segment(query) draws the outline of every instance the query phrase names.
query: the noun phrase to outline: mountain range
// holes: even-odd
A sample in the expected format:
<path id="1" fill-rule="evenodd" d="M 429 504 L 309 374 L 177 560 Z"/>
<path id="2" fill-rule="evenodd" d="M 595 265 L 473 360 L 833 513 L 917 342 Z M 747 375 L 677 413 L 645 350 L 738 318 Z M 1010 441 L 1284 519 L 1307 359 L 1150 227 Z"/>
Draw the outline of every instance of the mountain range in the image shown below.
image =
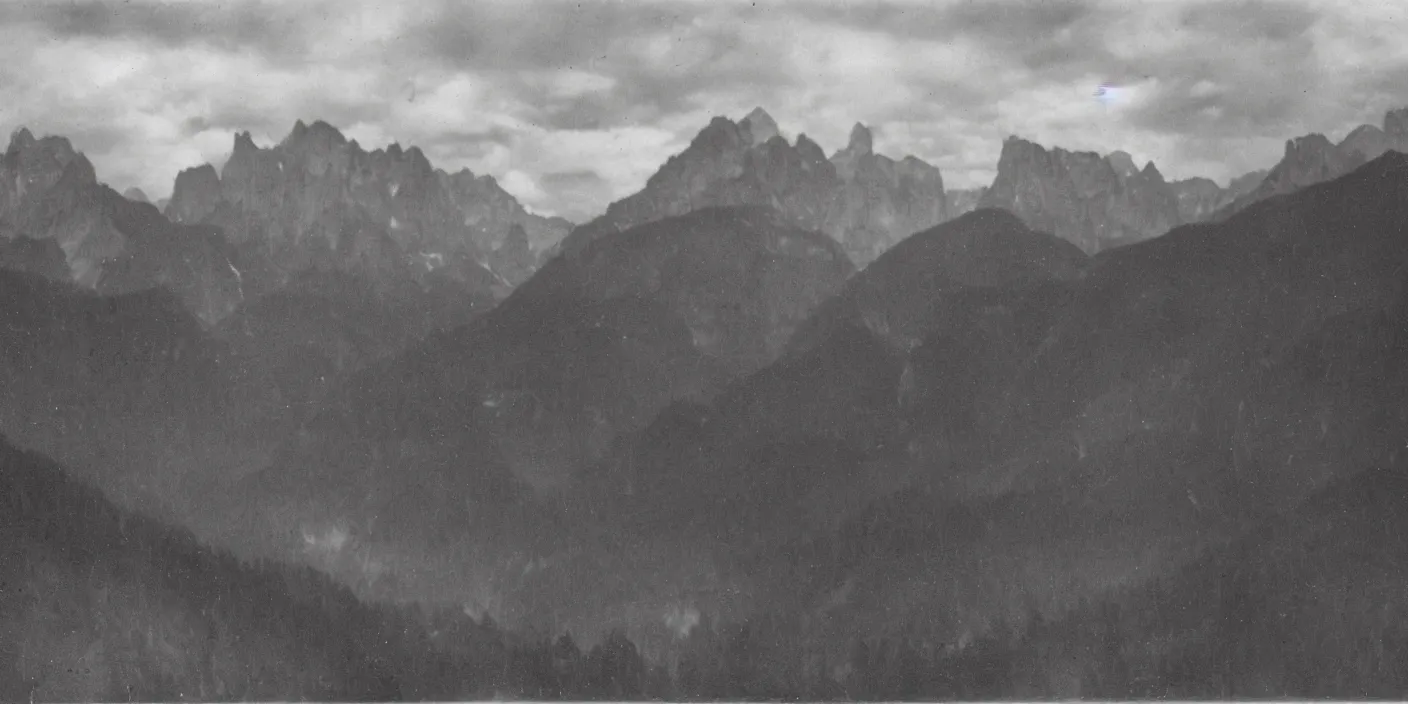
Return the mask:
<path id="1" fill-rule="evenodd" d="M 465 283 L 483 277 L 476 269 L 511 272 L 516 285 L 535 265 L 534 257 L 565 236 L 569 223 L 530 214 L 491 177 L 477 177 L 466 169 L 452 174 L 433 168 L 419 148 L 402 149 L 398 144 L 368 152 L 322 120 L 306 125 L 300 121 L 282 142 L 266 149 L 256 146 L 248 133 L 237 134 L 229 157 L 219 173 L 208 163 L 180 172 L 165 212 L 174 222 L 217 224 L 234 245 L 244 247 L 252 286 L 260 290 L 277 288 L 299 272 L 312 269 L 328 269 L 365 276 L 379 285 L 400 278 L 422 283 L 436 275 Z"/>
<path id="2" fill-rule="evenodd" d="M 1318 134 L 1292 140 L 1280 164 L 1221 185 L 1205 178 L 1168 182 L 1152 163 L 1007 139 L 990 187 L 946 192 L 937 167 L 878 155 L 863 124 L 830 156 L 803 134 L 789 141 L 761 108 L 738 121 L 718 116 L 636 192 L 580 226 L 532 214 L 488 177 L 437 170 L 416 147 L 364 150 L 327 123 L 298 124 L 280 144 L 262 148 L 241 132 L 225 165 L 183 170 L 164 209 L 100 184 L 89 161 L 61 137 L 12 136 L 0 180 L 0 502 L 0 696 L 22 698 L 456 698 L 485 696 L 738 699 L 1209 698 L 1401 695 L 1406 633 L 1401 531 L 1408 386 L 1408 110 L 1333 143 Z"/>
<path id="3" fill-rule="evenodd" d="M 172 289 L 190 310 L 209 323 L 226 316 L 239 299 L 239 277 L 230 267 L 235 253 L 212 227 L 178 226 L 167 221 L 153 206 L 126 199 L 97 180 L 92 164 L 63 137 L 36 139 L 27 129 L 16 130 L 0 163 L 0 236 L 8 250 L 20 239 L 54 242 L 62 250 L 65 273 L 48 264 L 36 270 L 64 274 L 66 279 L 100 292 L 120 294 L 160 285 Z"/>
<path id="4" fill-rule="evenodd" d="M 1239 197 L 1219 210 L 1213 217 L 1224 218 L 1260 200 L 1293 192 L 1305 187 L 1341 176 L 1353 170 L 1391 150 L 1402 152 L 1408 151 L 1408 107 L 1386 111 L 1381 127 L 1361 124 L 1336 145 L 1322 134 L 1314 133 L 1286 141 L 1284 157 L 1268 174 L 1254 190 Z"/>
<path id="5" fill-rule="evenodd" d="M 821 147 L 802 133 L 790 144 L 769 114 L 758 107 L 737 123 L 724 117 L 714 118 L 680 154 L 671 157 L 648 181 L 641 191 L 611 204 L 604 215 L 575 229 L 563 247 L 568 253 L 600 235 L 709 206 L 763 205 L 776 209 L 804 228 L 828 234 L 836 240 L 858 266 L 863 266 L 908 234 L 947 220 L 947 205 L 940 170 L 912 156 L 899 161 L 874 153 L 872 130 L 858 123 L 852 128 L 848 145 L 827 158 Z"/>

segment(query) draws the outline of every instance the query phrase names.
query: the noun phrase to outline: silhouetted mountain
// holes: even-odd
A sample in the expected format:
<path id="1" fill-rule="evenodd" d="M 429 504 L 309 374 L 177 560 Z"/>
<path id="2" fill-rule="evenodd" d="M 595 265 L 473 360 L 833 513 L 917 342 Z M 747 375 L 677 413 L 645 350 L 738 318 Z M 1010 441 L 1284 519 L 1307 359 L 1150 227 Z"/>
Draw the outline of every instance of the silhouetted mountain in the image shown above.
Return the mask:
<path id="1" fill-rule="evenodd" d="M 465 327 L 438 336 L 361 373 L 327 399 L 327 409 L 301 431 L 303 439 L 283 452 L 270 470 L 248 480 L 240 510 L 282 535 L 347 525 L 353 544 L 370 549 L 389 565 L 434 561 L 436 568 L 405 588 L 473 596 L 485 604 L 516 596 L 500 579 L 520 580 L 517 571 L 574 531 L 560 527 L 560 511 L 544 504 L 531 488 L 548 492 L 569 482 L 576 468 L 601 456 L 616 436 L 642 428 L 673 399 L 707 399 L 730 381 L 765 365 L 780 353 L 792 330 L 854 271 L 838 246 L 826 236 L 802 230 L 766 208 L 710 209 L 604 236 L 574 255 L 555 258 L 497 308 Z M 476 564 L 448 558 L 467 549 L 480 556 Z M 328 565 L 343 574 L 360 574 L 361 564 Z M 444 579 L 449 569 L 461 582 Z"/>
<path id="2" fill-rule="evenodd" d="M 232 266 L 234 255 L 218 232 L 205 228 L 175 226 L 165 220 L 152 205 L 130 201 L 98 182 L 89 161 L 60 136 L 36 139 L 24 128 L 15 132 L 0 165 L 0 240 L 22 237 L 56 242 L 64 253 L 69 274 L 64 278 L 100 292 L 118 294 L 159 286 L 171 288 L 191 311 L 210 324 L 227 314 L 242 298 L 240 275 Z"/>
<path id="3" fill-rule="evenodd" d="M 532 251 L 541 253 L 567 234 L 567 223 L 530 214 L 491 177 L 476 177 L 466 169 L 452 174 L 433 168 L 419 148 L 402 149 L 398 144 L 368 152 L 323 121 L 305 125 L 301 120 L 281 143 L 267 148 L 257 147 L 248 133 L 236 134 L 233 150 L 220 174 L 207 164 L 180 172 L 166 213 L 177 222 L 214 224 L 223 228 L 251 266 L 251 284 L 261 292 L 277 288 L 307 269 L 328 268 L 365 277 L 378 286 L 396 285 L 405 280 L 421 281 L 446 269 L 472 295 L 483 278 L 475 269 L 498 270 L 498 252 L 514 227 L 522 228 Z M 521 253 L 509 250 L 508 268 L 519 278 L 502 282 L 506 289 L 526 278 Z"/>
<path id="4" fill-rule="evenodd" d="M 438 330 L 450 329 L 466 324 L 495 304 L 484 285 L 477 300 L 448 284 L 425 290 L 406 281 L 398 288 L 371 289 L 362 278 L 333 271 L 305 271 L 276 291 L 243 304 L 213 331 L 255 375 L 274 379 L 280 402 L 312 410 L 325 391 L 353 373 L 378 360 L 390 357 Z"/>
<path id="5" fill-rule="evenodd" d="M 298 385 L 230 355 L 168 290 L 153 289 L 117 296 L 104 296 L 23 273 L 0 271 L 0 291 L 5 302 L 0 314 L 0 385 L 7 390 L 0 408 L 0 430 L 24 446 L 55 457 L 123 503 L 165 517 L 187 518 L 202 501 L 219 495 L 221 485 L 261 466 L 272 446 L 292 431 L 307 409 L 290 405 Z"/>
<path id="6" fill-rule="evenodd" d="M 827 534 L 836 522 L 906 484 L 908 470 L 875 462 L 895 450 L 903 450 L 905 406 L 901 405 L 907 335 L 922 335 L 925 323 L 942 325 L 943 318 L 968 303 L 967 292 L 1007 284 L 1017 290 L 1076 275 L 1085 258 L 1078 249 L 1049 235 L 1030 232 L 1014 216 L 1001 211 L 978 211 L 905 240 L 848 282 L 844 289 L 815 312 L 793 338 L 790 350 L 775 363 L 731 386 L 706 405 L 677 403 L 663 412 L 641 433 L 626 437 L 580 480 L 579 499 L 632 549 L 694 562 L 693 570 L 672 564 L 671 571 L 642 579 L 634 587 L 643 594 L 636 608 L 648 615 L 662 599 L 673 607 L 735 617 L 773 588 L 783 588 L 776 567 L 788 561 L 771 551 L 817 534 Z M 939 322 L 921 320 L 923 312 L 939 318 Z"/>
<path id="7" fill-rule="evenodd" d="M 1015 216 L 1003 210 L 983 209 L 910 237 L 847 283 L 841 293 L 824 303 L 791 340 L 793 350 L 807 349 L 825 342 L 834 331 L 846 325 L 862 327 L 893 348 L 907 351 L 922 342 L 932 321 L 944 317 L 949 293 L 966 288 L 1025 288 L 1045 281 L 1070 279 L 1078 275 L 1087 258 L 1076 248 L 1058 239 L 1030 230 Z"/>
<path id="8" fill-rule="evenodd" d="M 1014 136 L 1004 141 L 995 180 L 979 200 L 978 207 L 1006 209 L 1021 218 L 1031 228 L 1052 233 L 1079 246 L 1088 253 L 1155 237 L 1180 224 L 1178 198 L 1151 162 L 1139 171 L 1128 154 L 1118 151 L 1104 158 L 1093 152 L 1070 152 L 1060 148 L 1048 149 Z"/>
<path id="9" fill-rule="evenodd" d="M 7 701 L 439 701 L 511 697 L 523 699 L 662 696 L 669 677 L 647 678 L 647 668 L 633 644 L 618 631 L 583 654 L 568 636 L 553 644 L 528 640 L 500 630 L 491 621 L 470 619 L 460 609 L 363 603 L 342 585 L 311 569 L 242 558 L 201 544 L 191 534 L 117 507 L 42 457 L 15 449 L 0 435 L 0 654 L 0 696 Z"/>
<path id="10" fill-rule="evenodd" d="M 827 160 L 819 145 L 801 134 L 789 145 L 770 116 L 759 107 L 738 123 L 718 116 L 698 134 L 685 151 L 672 157 L 651 177 L 642 191 L 611 204 L 604 215 L 574 230 L 562 248 L 570 253 L 601 235 L 709 206 L 761 205 L 773 207 L 802 228 L 826 233 L 842 244 L 849 256 L 861 267 L 907 235 L 947 219 L 942 179 L 939 170 L 911 156 L 898 162 L 873 152 L 871 131 L 859 123 L 853 128 L 849 144 Z"/>
<path id="11" fill-rule="evenodd" d="M 139 187 L 131 187 L 123 191 L 122 196 L 127 199 L 135 202 L 144 203 L 150 203 L 152 202 L 146 194 Z"/>
<path id="12" fill-rule="evenodd" d="M 1224 219 L 1256 202 L 1278 195 L 1288 194 L 1311 185 L 1342 176 L 1391 150 L 1408 153 L 1408 107 L 1388 111 L 1384 116 L 1383 129 L 1370 125 L 1362 125 L 1352 131 L 1338 144 L 1333 144 L 1323 135 L 1314 133 L 1287 141 L 1283 158 L 1254 189 L 1219 210 L 1213 218 Z"/>
<path id="13" fill-rule="evenodd" d="M 1005 696 L 1026 697 L 1165 699 L 1347 698 L 1392 700 L 1408 687 L 1400 662 L 1405 653 L 1405 601 L 1396 585 L 1404 579 L 1405 475 L 1402 461 L 1393 466 L 1365 467 L 1359 475 L 1337 482 L 1287 513 L 1270 519 L 1246 536 L 1176 572 L 1071 611 L 1061 619 L 1030 629 L 1021 643 L 999 658 L 1007 678 Z"/>
<path id="14" fill-rule="evenodd" d="M 7 655 L 0 667 L 0 696 L 11 701 L 80 701 L 205 699 L 387 699 L 400 695 L 387 662 L 378 662 L 377 637 L 387 633 L 344 589 L 289 569 L 286 574 L 242 564 L 232 556 L 203 548 L 188 534 L 114 507 L 98 492 L 66 477 L 62 471 L 39 456 L 21 452 L 0 439 L 0 492 L 5 506 L 0 518 L 0 651 Z"/>

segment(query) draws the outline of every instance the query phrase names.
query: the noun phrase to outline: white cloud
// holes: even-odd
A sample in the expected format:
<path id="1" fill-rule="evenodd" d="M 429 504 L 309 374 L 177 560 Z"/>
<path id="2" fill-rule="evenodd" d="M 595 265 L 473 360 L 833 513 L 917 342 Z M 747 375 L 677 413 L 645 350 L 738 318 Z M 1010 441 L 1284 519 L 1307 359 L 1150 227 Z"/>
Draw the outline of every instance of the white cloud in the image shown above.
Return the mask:
<path id="1" fill-rule="evenodd" d="M 92 158 L 101 176 L 121 189 L 134 184 L 156 198 L 168 193 L 177 171 L 200 161 L 223 162 L 235 130 L 248 130 L 262 144 L 282 139 L 296 119 L 330 121 L 371 150 L 393 141 L 420 146 L 437 166 L 491 174 L 533 208 L 585 219 L 638 187 L 717 113 L 737 118 L 761 103 L 791 136 L 803 131 L 830 151 L 842 146 L 856 120 L 875 128 L 877 150 L 897 156 L 912 153 L 939 166 L 951 188 L 990 182 L 1002 139 L 1012 132 L 1065 149 L 1127 150 L 1139 160 L 1153 158 L 1168 178 L 1204 175 L 1222 179 L 1275 162 L 1285 138 L 1313 129 L 1337 137 L 1408 98 L 1408 12 L 1386 0 L 1328 6 L 1282 2 L 1171 2 L 1132 4 L 1109 1 L 857 4 L 559 3 L 389 3 L 367 0 L 253 6 L 247 3 L 179 3 L 143 14 L 135 2 L 112 4 L 109 22 L 43 3 L 0 7 L 0 129 L 65 134 Z M 1092 95 L 1101 81 L 1116 87 L 1103 104 Z"/>

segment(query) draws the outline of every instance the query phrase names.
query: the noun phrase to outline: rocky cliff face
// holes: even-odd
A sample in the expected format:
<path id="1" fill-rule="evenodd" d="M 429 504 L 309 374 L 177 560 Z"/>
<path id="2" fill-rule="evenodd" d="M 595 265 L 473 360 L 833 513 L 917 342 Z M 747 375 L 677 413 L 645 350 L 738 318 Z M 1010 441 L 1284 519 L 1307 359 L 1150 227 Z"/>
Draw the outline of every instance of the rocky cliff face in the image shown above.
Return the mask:
<path id="1" fill-rule="evenodd" d="M 912 156 L 898 162 L 873 152 L 871 130 L 859 124 L 853 129 L 849 144 L 829 159 L 815 142 L 800 134 L 792 144 L 780 135 L 774 119 L 758 108 L 738 123 L 716 116 L 683 153 L 671 157 L 638 193 L 610 205 L 603 216 L 577 229 L 562 248 L 574 252 L 604 234 L 711 206 L 763 205 L 775 208 L 801 227 L 826 233 L 838 241 L 857 264 L 863 265 L 907 235 L 948 219 L 940 171 Z"/>
<path id="2" fill-rule="evenodd" d="M 1156 237 L 1180 223 L 1177 197 L 1151 162 L 1139 171 L 1128 154 L 1119 151 L 1105 158 L 1093 152 L 1072 152 L 1057 148 L 1049 150 L 1023 139 L 1011 137 L 1004 142 L 995 181 L 980 200 L 979 207 L 1007 209 L 1020 217 L 1031 228 L 1056 234 L 1091 254 L 1112 246 Z"/>
<path id="3" fill-rule="evenodd" d="M 92 164 L 64 138 L 51 136 L 36 140 L 26 128 L 14 133 L 0 164 L 0 235 L 13 255 L 33 263 L 31 254 L 17 255 L 22 249 L 49 262 L 53 257 L 23 244 L 21 238 L 53 243 L 63 253 L 64 270 L 57 271 L 49 264 L 16 266 L 31 271 L 47 271 L 73 283 L 105 293 L 119 293 L 161 286 L 172 289 L 189 309 L 209 324 L 226 315 L 241 299 L 239 275 L 232 265 L 232 253 L 221 236 L 210 228 L 176 226 L 166 220 L 153 206 L 125 198 L 97 180 Z"/>
<path id="4" fill-rule="evenodd" d="M 898 162 L 872 151 L 872 135 L 869 129 L 858 123 L 853 128 L 848 145 L 830 159 L 843 183 L 824 229 L 838 239 L 857 262 L 868 263 L 909 235 L 947 220 L 949 216 L 942 178 L 938 169 L 912 156 Z"/>
<path id="5" fill-rule="evenodd" d="M 1215 217 L 1224 218 L 1254 203 L 1274 196 L 1287 194 L 1309 186 L 1343 176 L 1390 151 L 1408 152 L 1408 107 L 1388 111 L 1385 115 L 1382 129 L 1372 125 L 1360 125 L 1337 144 L 1331 142 L 1325 135 L 1314 133 L 1287 141 L 1283 158 L 1253 190 L 1242 195 L 1218 211 Z"/>
<path id="6" fill-rule="evenodd" d="M 174 221 L 216 224 L 263 269 L 264 285 L 278 287 L 303 270 L 326 268 L 365 275 L 378 283 L 408 275 L 420 279 L 459 260 L 496 271 L 497 253 L 515 227 L 522 229 L 532 252 L 545 251 L 568 231 L 566 222 L 529 213 L 491 177 L 478 177 L 466 170 L 452 174 L 433 168 L 419 148 L 402 149 L 398 144 L 368 152 L 323 121 L 307 125 L 300 121 L 283 141 L 267 149 L 256 146 L 248 133 L 237 134 L 230 157 L 220 173 L 207 164 L 180 173 L 166 211 Z M 503 280 L 507 287 L 524 278 L 518 252 L 508 252 L 517 281 Z M 457 279 L 472 275 L 459 271 Z"/>

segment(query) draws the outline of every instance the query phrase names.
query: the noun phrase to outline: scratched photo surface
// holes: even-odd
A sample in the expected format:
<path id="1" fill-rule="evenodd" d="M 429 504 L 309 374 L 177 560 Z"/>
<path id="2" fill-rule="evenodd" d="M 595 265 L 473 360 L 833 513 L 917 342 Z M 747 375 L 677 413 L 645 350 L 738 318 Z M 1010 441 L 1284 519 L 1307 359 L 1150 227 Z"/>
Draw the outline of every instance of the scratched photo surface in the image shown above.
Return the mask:
<path id="1" fill-rule="evenodd" d="M 727 701 L 1408 699 L 1408 8 L 1396 0 L 1179 0 L 449 1 L 8 0 L 0 10 L 0 458 L 0 702 L 627 700 Z"/>

